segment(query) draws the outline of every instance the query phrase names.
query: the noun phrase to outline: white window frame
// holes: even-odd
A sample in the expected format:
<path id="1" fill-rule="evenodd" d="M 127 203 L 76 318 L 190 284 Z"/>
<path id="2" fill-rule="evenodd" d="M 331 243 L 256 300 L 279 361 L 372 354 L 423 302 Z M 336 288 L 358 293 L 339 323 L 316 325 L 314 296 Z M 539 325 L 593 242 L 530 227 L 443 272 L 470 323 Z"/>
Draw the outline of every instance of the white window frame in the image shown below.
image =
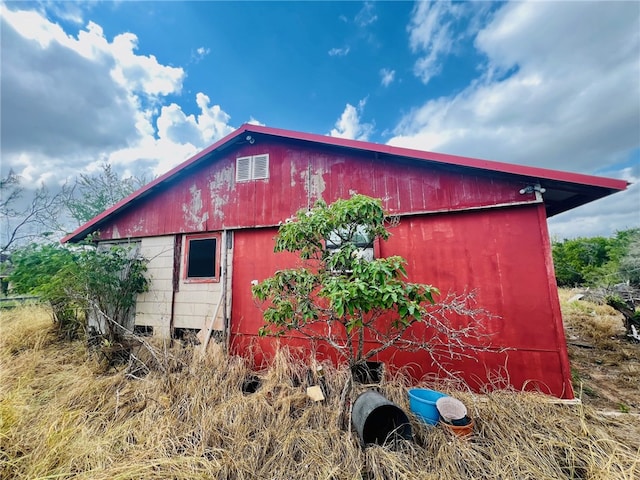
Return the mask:
<path id="1" fill-rule="evenodd" d="M 236 158 L 236 182 L 245 182 L 255 180 L 269 179 L 269 153 Z"/>

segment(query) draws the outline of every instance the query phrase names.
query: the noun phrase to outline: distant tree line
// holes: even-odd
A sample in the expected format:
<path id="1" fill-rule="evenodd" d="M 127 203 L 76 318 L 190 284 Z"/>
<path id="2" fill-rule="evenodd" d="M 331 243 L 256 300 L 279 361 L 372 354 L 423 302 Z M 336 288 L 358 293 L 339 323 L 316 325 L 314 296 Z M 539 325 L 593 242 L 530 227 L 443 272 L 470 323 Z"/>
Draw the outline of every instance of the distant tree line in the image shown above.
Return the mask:
<path id="1" fill-rule="evenodd" d="M 640 287 L 640 227 L 616 232 L 614 236 L 608 238 L 599 236 L 586 238 L 567 239 L 553 242 L 552 251 L 557 283 L 562 287 L 589 286 L 609 286 L 621 283 L 628 283 L 633 286 Z"/>

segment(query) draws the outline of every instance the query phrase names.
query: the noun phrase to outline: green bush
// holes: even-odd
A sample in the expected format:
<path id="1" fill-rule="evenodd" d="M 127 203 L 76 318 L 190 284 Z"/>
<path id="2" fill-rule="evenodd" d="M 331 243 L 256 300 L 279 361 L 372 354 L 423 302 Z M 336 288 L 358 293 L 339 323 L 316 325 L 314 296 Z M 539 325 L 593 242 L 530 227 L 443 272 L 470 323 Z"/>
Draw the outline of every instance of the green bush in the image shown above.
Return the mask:
<path id="1" fill-rule="evenodd" d="M 617 232 L 612 238 L 598 237 L 572 239 L 553 242 L 552 250 L 557 282 L 559 286 L 592 286 L 611 285 L 623 282 L 628 282 L 633 285 L 640 286 L 640 229 L 636 228 Z"/>
<path id="2" fill-rule="evenodd" d="M 54 320 L 58 326 L 60 334 L 67 338 L 76 338 L 85 328 L 87 311 L 102 316 L 106 331 L 102 332 L 111 340 L 115 340 L 122 332 L 121 326 L 127 320 L 138 294 L 148 290 L 148 281 L 145 276 L 146 270 L 146 261 L 125 245 L 99 249 L 94 244 L 86 244 L 69 246 L 51 243 L 40 245 L 33 244 L 14 252 L 12 256 L 13 270 L 9 278 L 13 293 L 37 295 L 52 306 Z"/>

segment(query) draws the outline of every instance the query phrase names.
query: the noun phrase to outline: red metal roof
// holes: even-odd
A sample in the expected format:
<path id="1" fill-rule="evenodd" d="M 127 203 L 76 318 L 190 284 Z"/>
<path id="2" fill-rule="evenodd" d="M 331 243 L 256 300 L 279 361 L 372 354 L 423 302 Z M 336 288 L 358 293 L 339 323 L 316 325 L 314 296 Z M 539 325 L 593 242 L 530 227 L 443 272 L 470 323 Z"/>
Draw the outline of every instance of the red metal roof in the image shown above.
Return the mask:
<path id="1" fill-rule="evenodd" d="M 244 124 L 235 131 L 185 161 L 130 195 L 63 238 L 61 242 L 78 241 L 96 230 L 110 217 L 127 208 L 131 207 L 140 199 L 164 185 L 178 174 L 194 166 L 209 155 L 226 149 L 240 141 L 248 141 L 250 136 L 256 138 L 263 136 L 280 138 L 285 141 L 311 143 L 339 149 L 346 149 L 370 152 L 380 155 L 429 162 L 455 168 L 480 170 L 500 176 L 515 176 L 533 183 L 541 183 L 546 190 L 544 197 L 548 216 L 554 215 L 622 190 L 626 189 L 628 183 L 622 180 L 505 163 L 474 158 L 404 148 L 387 145 L 293 131 L 249 124 Z"/>

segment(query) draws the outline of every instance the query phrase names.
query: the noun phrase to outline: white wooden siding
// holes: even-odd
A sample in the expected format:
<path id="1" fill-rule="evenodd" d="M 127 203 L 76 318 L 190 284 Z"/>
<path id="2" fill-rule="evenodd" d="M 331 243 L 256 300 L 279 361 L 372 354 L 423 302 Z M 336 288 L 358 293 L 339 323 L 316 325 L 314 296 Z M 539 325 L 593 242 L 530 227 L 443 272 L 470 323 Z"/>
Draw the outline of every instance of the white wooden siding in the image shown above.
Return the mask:
<path id="1" fill-rule="evenodd" d="M 181 256 L 179 288 L 173 299 L 174 236 L 141 238 L 141 255 L 148 260 L 147 273 L 150 280 L 149 292 L 138 295 L 136 310 L 135 325 L 154 327 L 154 335 L 169 337 L 171 333 L 171 328 L 186 328 L 203 329 L 209 327 L 211 319 L 222 293 L 222 283 L 199 283 L 186 281 L 182 278 L 184 255 Z M 213 325 L 214 330 L 224 330 L 224 309 L 221 305 Z M 228 282 L 229 286 L 232 260 L 231 252 L 228 252 L 227 264 Z M 172 308 L 172 298 L 174 302 L 173 313 L 173 322 L 171 322 Z M 229 294 L 227 306 L 229 312 L 231 307 Z M 221 260 L 224 256 L 224 251 L 220 250 Z M 224 248 L 221 241 L 220 249 Z M 182 253 L 185 247 L 184 243 Z"/>
<path id="2" fill-rule="evenodd" d="M 150 280 L 149 291 L 145 293 L 138 295 L 135 321 L 136 325 L 150 326 L 154 327 L 154 335 L 170 337 L 171 304 L 173 291 L 172 282 L 173 276 L 174 236 L 162 236 L 160 237 L 149 237 L 141 239 L 141 255 L 149 261 L 147 275 Z"/>

